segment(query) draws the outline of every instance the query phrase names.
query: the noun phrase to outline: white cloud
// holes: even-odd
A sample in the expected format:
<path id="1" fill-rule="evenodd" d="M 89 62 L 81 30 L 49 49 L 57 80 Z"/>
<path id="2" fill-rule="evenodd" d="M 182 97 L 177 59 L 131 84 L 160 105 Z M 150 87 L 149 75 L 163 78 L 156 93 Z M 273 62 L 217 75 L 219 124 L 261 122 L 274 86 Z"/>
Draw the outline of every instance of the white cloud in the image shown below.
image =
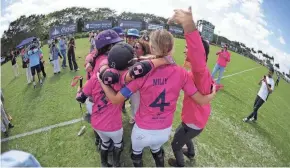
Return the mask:
<path id="1" fill-rule="evenodd" d="M 286 44 L 286 43 L 283 37 L 281 35 L 279 38 L 279 42 L 284 45 Z"/>
<path id="2" fill-rule="evenodd" d="M 127 11 L 143 13 L 151 13 L 166 17 L 171 17 L 174 8 L 182 8 L 186 9 L 190 4 L 192 7 L 194 20 L 205 19 L 213 23 L 216 27 L 215 33 L 216 32 L 220 31 L 220 34 L 232 40 L 243 42 L 248 46 L 256 49 L 260 49 L 275 57 L 275 62 L 280 64 L 282 71 L 289 73 L 290 58 L 290 54 L 276 48 L 271 45 L 272 41 L 268 40 L 270 36 L 273 35 L 273 31 L 267 28 L 268 23 L 265 21 L 265 17 L 261 8 L 262 0 L 183 0 L 140 0 L 136 1 L 132 0 L 124 0 L 120 1 L 112 0 L 100 0 L 96 1 L 86 0 L 36 0 L 20 0 L 22 1 L 12 3 L 5 9 L 4 14 L 0 19 L 1 23 L 0 30 L 1 37 L 3 32 L 3 31 L 7 29 L 10 21 L 17 19 L 20 15 L 41 14 L 46 14 L 58 10 L 74 6 L 91 8 L 104 7 L 108 7 L 114 9 L 119 13 L 123 11 Z M 282 39 L 278 39 L 281 43 L 285 42 L 281 35 L 281 30 L 277 27 L 278 30 Z"/>

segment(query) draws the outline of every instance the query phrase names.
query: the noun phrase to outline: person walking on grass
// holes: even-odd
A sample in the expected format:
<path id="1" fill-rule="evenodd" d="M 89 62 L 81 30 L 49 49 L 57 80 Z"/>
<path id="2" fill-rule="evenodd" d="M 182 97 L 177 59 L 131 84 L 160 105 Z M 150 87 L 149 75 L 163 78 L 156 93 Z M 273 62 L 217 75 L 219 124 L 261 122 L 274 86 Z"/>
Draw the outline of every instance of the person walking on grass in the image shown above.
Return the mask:
<path id="1" fill-rule="evenodd" d="M 280 76 L 279 74 L 275 83 L 275 86 L 278 86 L 280 80 Z"/>
<path id="2" fill-rule="evenodd" d="M 30 84 L 32 80 L 32 78 L 31 69 L 27 66 L 29 66 L 29 60 L 27 56 L 24 56 L 28 53 L 25 52 L 25 48 L 24 48 L 21 50 L 22 64 L 23 69 L 27 70 L 26 71 L 27 83 Z"/>
<path id="3" fill-rule="evenodd" d="M 62 56 L 58 48 L 54 42 L 52 44 L 51 51 L 53 59 L 54 70 L 54 74 L 60 73 L 60 67 L 58 57 L 62 58 Z"/>
<path id="4" fill-rule="evenodd" d="M 227 44 L 223 46 L 222 50 L 216 53 L 217 56 L 218 54 L 218 59 L 216 64 L 213 70 L 212 74 L 212 78 L 214 78 L 217 72 L 218 71 L 219 71 L 219 75 L 217 80 L 216 81 L 217 84 L 220 84 L 220 81 L 223 75 L 223 74 L 228 62 L 230 62 L 230 56 L 231 56 L 227 49 L 228 49 L 228 48 Z"/>
<path id="5" fill-rule="evenodd" d="M 273 92 L 274 88 L 274 81 L 273 79 L 274 69 L 275 68 L 271 67 L 269 69 L 268 75 L 266 75 L 259 81 L 259 85 L 261 85 L 260 89 L 254 102 L 253 112 L 247 117 L 243 119 L 244 122 L 253 121 L 257 121 L 257 116 L 259 108 L 265 103 L 271 93 Z"/>
<path id="6" fill-rule="evenodd" d="M 42 54 L 40 50 L 34 45 L 31 45 L 28 47 L 27 56 L 29 60 L 29 66 L 31 69 L 31 73 L 32 73 L 34 89 L 36 88 L 35 77 L 35 72 L 37 72 L 37 74 L 39 81 L 40 85 L 42 85 L 42 80 L 40 72 L 41 72 L 40 59 L 40 55 Z"/>
<path id="7" fill-rule="evenodd" d="M 59 42 L 59 46 L 60 52 L 63 57 L 62 66 L 62 68 L 66 68 L 67 67 L 66 62 L 66 56 L 67 44 L 65 36 L 61 36 L 61 38 Z"/>
<path id="8" fill-rule="evenodd" d="M 19 73 L 18 65 L 16 60 L 16 56 L 13 50 L 11 50 L 10 54 L 12 66 L 15 78 L 18 77 Z"/>
<path id="9" fill-rule="evenodd" d="M 79 70 L 78 66 L 76 62 L 75 53 L 75 42 L 74 38 L 71 38 L 68 44 L 68 59 L 70 70 L 73 71 L 73 70 L 77 71 Z"/>

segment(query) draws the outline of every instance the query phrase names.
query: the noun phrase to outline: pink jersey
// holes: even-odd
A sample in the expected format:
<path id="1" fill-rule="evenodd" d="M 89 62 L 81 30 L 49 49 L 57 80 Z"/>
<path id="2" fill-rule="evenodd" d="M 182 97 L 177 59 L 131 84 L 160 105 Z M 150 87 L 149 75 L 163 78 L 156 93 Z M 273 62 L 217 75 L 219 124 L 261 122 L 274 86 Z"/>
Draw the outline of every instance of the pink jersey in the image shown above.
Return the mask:
<path id="1" fill-rule="evenodd" d="M 170 64 L 172 65 L 164 65 L 157 68 L 148 73 L 147 75 L 141 78 L 134 80 L 121 89 L 121 93 L 126 97 L 129 97 L 130 95 L 138 90 L 140 91 L 140 103 L 139 108 L 136 113 L 135 118 L 136 123 L 140 128 L 150 130 L 158 130 L 167 128 L 171 126 L 172 124 L 177 102 L 181 89 L 185 91 L 186 94 L 191 95 L 195 94 L 197 91 L 192 80 L 189 77 L 187 72 L 182 68 L 176 65 Z"/>
<path id="2" fill-rule="evenodd" d="M 106 64 L 107 64 L 107 56 L 105 55 L 101 55 L 99 56 L 95 59 L 95 63 L 94 68 L 92 74 L 92 76 L 95 76 L 99 70 L 101 66 L 101 65 Z"/>
<path id="3" fill-rule="evenodd" d="M 89 80 L 88 80 L 83 88 L 83 93 L 87 96 L 91 96 L 93 99 L 94 105 L 93 103 L 93 108 L 91 118 L 91 124 L 94 129 L 102 131 L 110 132 L 120 130 L 122 127 L 122 104 L 113 105 L 111 102 L 106 96 L 96 76 L 94 76 Z M 114 84 L 112 88 L 116 91 L 119 91 L 124 81 L 120 81 L 118 84 Z M 123 79 L 124 77 L 120 78 Z"/>
<path id="4" fill-rule="evenodd" d="M 218 57 L 217 63 L 221 66 L 224 67 L 226 67 L 227 63 L 230 62 L 230 54 L 226 49 L 225 51 L 221 51 L 217 53 Z"/>
<path id="5" fill-rule="evenodd" d="M 187 57 L 191 65 L 191 72 L 189 72 L 189 76 L 194 82 L 198 90 L 201 94 L 206 95 L 211 93 L 211 88 L 214 83 L 214 81 L 211 76 L 210 72 L 207 66 L 206 61 L 205 53 L 201 38 L 197 30 L 193 32 L 185 35 L 188 50 Z M 200 128 L 204 128 L 209 118 L 211 109 L 210 104 L 204 105 L 200 105 L 195 102 L 188 94 L 184 94 L 183 106 L 182 111 L 182 121 L 187 124 L 193 124 Z"/>

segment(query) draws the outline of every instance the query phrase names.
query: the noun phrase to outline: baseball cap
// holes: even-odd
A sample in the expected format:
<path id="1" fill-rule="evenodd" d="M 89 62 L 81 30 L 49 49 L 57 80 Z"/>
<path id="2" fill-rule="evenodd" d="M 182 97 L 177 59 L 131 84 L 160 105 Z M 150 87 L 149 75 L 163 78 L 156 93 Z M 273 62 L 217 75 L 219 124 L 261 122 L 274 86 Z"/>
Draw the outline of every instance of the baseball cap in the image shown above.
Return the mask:
<path id="1" fill-rule="evenodd" d="M 127 32 L 127 36 L 130 36 L 139 37 L 140 35 L 139 31 L 136 29 L 129 29 Z"/>

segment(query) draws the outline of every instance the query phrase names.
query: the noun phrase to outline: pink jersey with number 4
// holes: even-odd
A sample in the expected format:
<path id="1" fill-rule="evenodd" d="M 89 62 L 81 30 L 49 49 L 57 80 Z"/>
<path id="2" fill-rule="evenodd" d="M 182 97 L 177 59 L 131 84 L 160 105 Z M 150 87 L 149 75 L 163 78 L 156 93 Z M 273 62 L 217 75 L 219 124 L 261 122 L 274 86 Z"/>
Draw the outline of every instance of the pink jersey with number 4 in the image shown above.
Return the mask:
<path id="1" fill-rule="evenodd" d="M 141 78 L 134 80 L 121 89 L 121 93 L 122 93 L 124 97 L 128 97 L 138 90 L 139 90 L 140 94 L 140 104 L 135 116 L 135 121 L 139 128 L 150 130 L 159 130 L 167 128 L 171 126 L 173 121 L 174 113 L 176 109 L 176 106 L 180 91 L 183 90 L 186 94 L 191 95 L 195 94 L 197 90 L 193 82 L 189 77 L 187 72 L 182 68 L 176 65 L 170 64 L 172 65 L 164 65 L 157 68 L 148 73 L 147 75 Z"/>
<path id="2" fill-rule="evenodd" d="M 189 74 L 192 81 L 194 81 L 195 85 L 200 93 L 204 95 L 210 94 L 212 89 L 212 85 L 214 84 L 214 80 L 212 79 L 211 74 L 207 66 L 205 52 L 201 38 L 198 31 L 193 32 L 185 35 L 187 47 L 188 48 L 187 57 L 191 65 L 191 71 Z M 190 95 L 184 94 L 183 104 L 181 117 L 183 122 L 187 124 L 193 124 L 199 128 L 204 128 L 209 118 L 211 109 L 210 104 L 200 105 L 193 100 Z"/>
<path id="3" fill-rule="evenodd" d="M 91 120 L 91 124 L 94 129 L 102 131 L 110 132 L 120 130 L 122 127 L 122 104 L 113 105 L 111 102 L 106 96 L 96 76 L 94 76 L 88 80 L 83 88 L 83 92 L 86 96 L 90 96 L 93 98 L 93 102 L 94 102 L 92 111 Z M 124 82 L 124 81 L 119 80 L 121 81 L 117 84 L 113 84 L 113 88 L 115 91 L 119 91 Z M 124 77 L 120 78 L 124 80 Z M 126 74 L 122 75 L 123 76 Z"/>

